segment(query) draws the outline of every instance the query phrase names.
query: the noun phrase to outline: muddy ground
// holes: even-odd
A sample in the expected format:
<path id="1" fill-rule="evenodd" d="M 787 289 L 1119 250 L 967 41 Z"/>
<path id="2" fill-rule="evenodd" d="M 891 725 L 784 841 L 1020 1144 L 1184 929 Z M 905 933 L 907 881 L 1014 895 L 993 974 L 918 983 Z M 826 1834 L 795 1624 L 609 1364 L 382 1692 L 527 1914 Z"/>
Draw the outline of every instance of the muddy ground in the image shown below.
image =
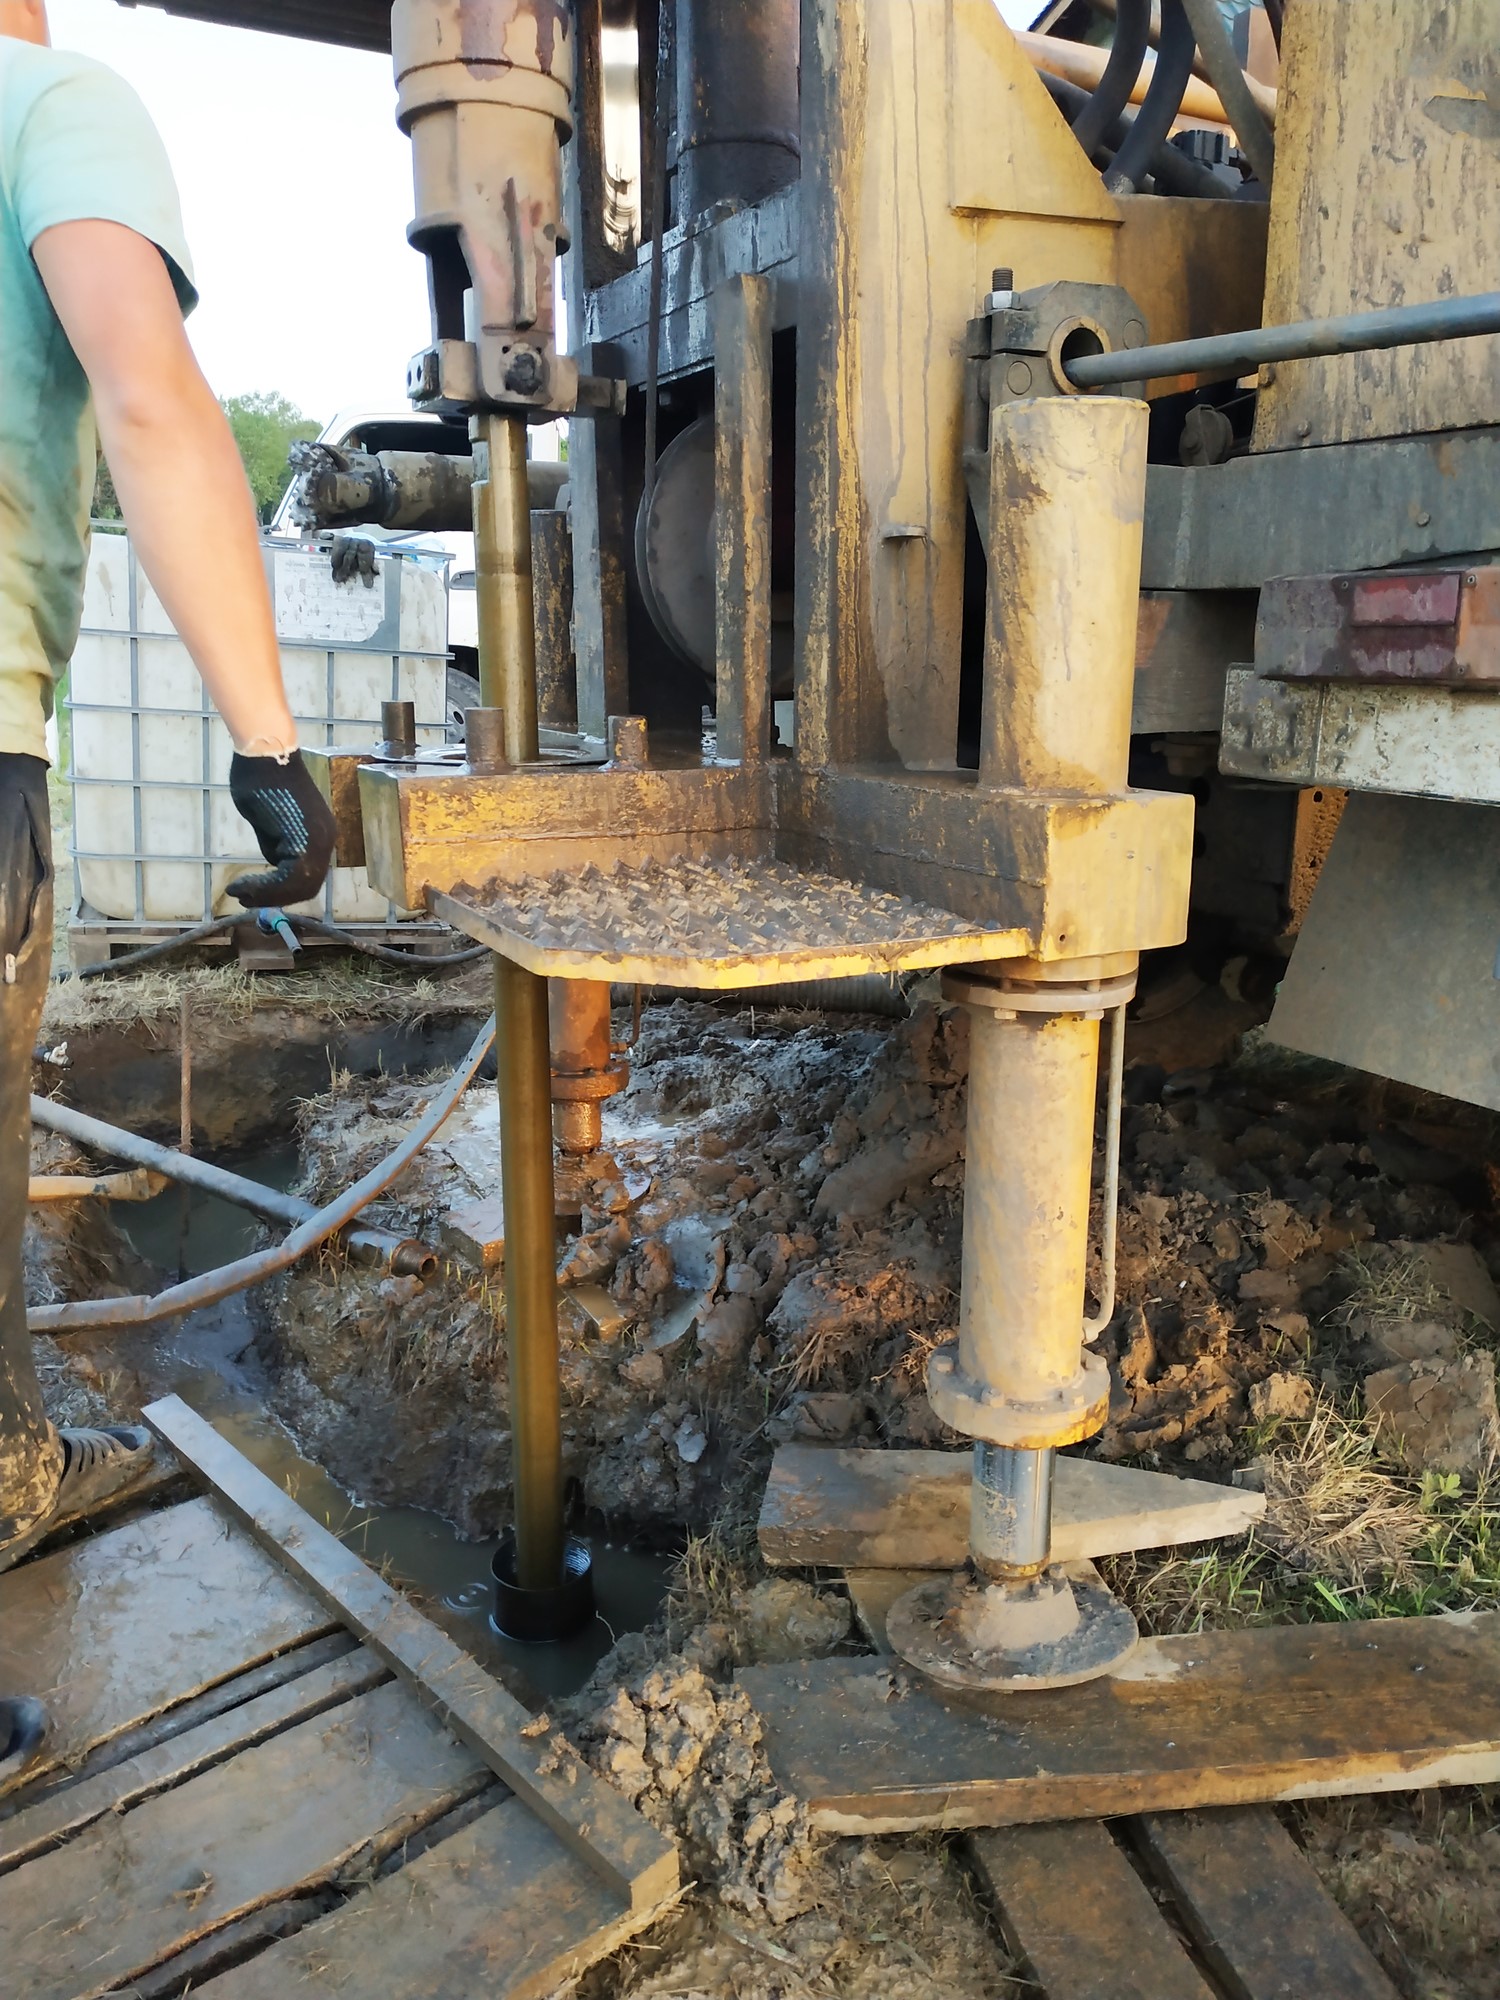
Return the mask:
<path id="1" fill-rule="evenodd" d="M 1025 1991 L 953 1845 L 940 1840 L 815 1841 L 770 1776 L 732 1671 L 736 1663 L 858 1645 L 846 1598 L 827 1578 L 769 1582 L 755 1552 L 753 1522 L 773 1446 L 790 1437 L 902 1447 L 960 1444 L 934 1417 L 922 1387 L 926 1353 L 956 1325 L 967 1057 L 964 1016 L 922 1000 L 905 1020 L 675 1005 L 645 1011 L 629 1090 L 607 1108 L 607 1153 L 576 1226 L 560 1237 L 566 1443 L 580 1510 L 684 1550 L 662 1620 L 626 1638 L 554 1720 L 601 1770 L 682 1839 L 696 1888 L 673 1915 L 584 1981 L 588 2000 L 643 1996 L 988 1995 Z M 1264 1487 L 1268 1519 L 1247 1543 L 1114 1562 L 1111 1576 L 1150 1630 L 1500 1603 L 1500 1541 L 1491 1504 L 1500 1264 L 1500 1184 L 1493 1120 L 1274 1051 L 1211 991 L 1190 1020 L 1136 1030 L 1127 1078 L 1117 1311 L 1104 1340 L 1115 1390 L 1097 1455 Z M 477 1259 L 471 1209 L 497 1186 L 495 1092 L 482 1083 L 373 1216 L 445 1246 L 443 1273 L 426 1287 L 325 1261 L 300 1269 L 260 1298 L 261 1347 L 277 1408 L 306 1449 L 363 1497 L 430 1505 L 476 1536 L 493 1532 L 507 1510 L 510 1449 L 500 1277 Z M 1298 1808 L 1293 1831 L 1410 2000 L 1478 2000 L 1500 1993 L 1500 1797 L 1468 1790 Z M 301 1111 L 306 1192 L 327 1196 L 377 1160 L 430 1094 L 431 1080 L 335 1073 Z M 49 1218 L 27 1267 L 39 1298 L 112 1285 L 107 1217 L 72 1234 Z M 54 1393 L 106 1401 L 120 1390 L 94 1360 L 48 1357 Z"/>

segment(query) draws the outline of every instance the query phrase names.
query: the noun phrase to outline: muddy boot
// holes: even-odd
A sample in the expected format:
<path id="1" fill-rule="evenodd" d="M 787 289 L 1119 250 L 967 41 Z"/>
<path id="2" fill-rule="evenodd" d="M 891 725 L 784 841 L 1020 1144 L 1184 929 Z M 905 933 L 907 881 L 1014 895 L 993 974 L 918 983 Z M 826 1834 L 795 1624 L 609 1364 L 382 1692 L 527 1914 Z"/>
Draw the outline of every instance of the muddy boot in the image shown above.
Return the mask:
<path id="1" fill-rule="evenodd" d="M 142 1483 L 153 1468 L 155 1457 L 152 1435 L 142 1427 L 122 1426 L 105 1429 L 61 1429 L 58 1434 L 65 1460 L 52 1509 L 28 1530 L 0 1546 L 0 1572 L 10 1568 L 46 1536 L 81 1519 L 105 1502 L 126 1496 L 132 1488 Z"/>
<path id="2" fill-rule="evenodd" d="M 46 1742 L 50 1728 L 50 1719 L 44 1706 L 32 1697 L 0 1698 L 0 1796 L 17 1785 L 30 1771 Z"/>

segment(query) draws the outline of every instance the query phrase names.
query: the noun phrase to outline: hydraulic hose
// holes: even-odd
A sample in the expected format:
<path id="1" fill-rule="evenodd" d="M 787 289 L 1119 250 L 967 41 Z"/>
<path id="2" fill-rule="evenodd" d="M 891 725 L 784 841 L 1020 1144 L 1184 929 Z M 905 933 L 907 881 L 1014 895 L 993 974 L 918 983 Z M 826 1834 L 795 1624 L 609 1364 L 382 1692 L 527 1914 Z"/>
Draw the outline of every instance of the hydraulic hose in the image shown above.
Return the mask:
<path id="1" fill-rule="evenodd" d="M 1151 169 L 1152 156 L 1166 140 L 1172 124 L 1178 114 L 1191 74 L 1197 39 L 1181 0 L 1163 0 L 1160 52 L 1144 102 L 1124 142 L 1103 179 L 1110 194 L 1134 193 Z"/>
<path id="2" fill-rule="evenodd" d="M 1212 81 L 1241 147 L 1262 184 L 1269 189 L 1274 169 L 1275 149 L 1271 131 L 1251 91 L 1215 0 L 1180 0 Z"/>
<path id="3" fill-rule="evenodd" d="M 1103 75 L 1088 100 L 1072 122 L 1072 129 L 1086 153 L 1092 155 L 1129 100 L 1147 52 L 1151 22 L 1151 0 L 1119 0 L 1112 45 Z"/>
<path id="4" fill-rule="evenodd" d="M 1231 199 L 1231 190 L 1211 173 L 1167 142 L 1157 146 L 1147 166 L 1158 192 L 1162 195 L 1206 199 Z M 1045 88 L 1067 118 L 1074 118 L 1087 102 L 1087 93 L 1077 86 L 1046 71 L 1037 73 Z M 1104 150 L 1114 155 L 1124 143 L 1139 115 L 1126 110 L 1110 125 L 1094 154 Z"/>
<path id="5" fill-rule="evenodd" d="M 92 1300 L 39 1307 L 28 1313 L 28 1329 L 34 1334 L 62 1335 L 148 1326 L 215 1303 L 283 1271 L 328 1240 L 398 1177 L 447 1120 L 493 1045 L 496 1019 L 491 1015 L 446 1086 L 391 1154 L 347 1191 L 309 1217 L 281 1243 L 174 1286 L 154 1296 Z"/>
<path id="6" fill-rule="evenodd" d="M 271 1188 L 203 1160 L 89 1116 L 49 1098 L 32 1095 L 30 1109 L 32 1122 L 95 1152 L 130 1162 L 135 1168 L 221 1198 L 266 1220 L 297 1227 L 318 1213 L 311 1202 L 290 1193 Z M 348 1231 L 342 1245 L 355 1261 L 385 1267 L 398 1275 L 427 1276 L 436 1267 L 436 1254 L 428 1246 L 387 1231 L 364 1228 Z"/>
<path id="7" fill-rule="evenodd" d="M 478 946 L 430 956 L 370 941 L 339 925 L 303 915 L 288 919 L 296 931 L 328 938 L 381 963 L 414 968 L 423 972 L 443 970 L 475 961 L 486 955 L 488 947 Z M 85 979 L 115 975 L 154 962 L 249 921 L 251 913 L 243 911 L 208 920 L 167 939 L 78 970 L 74 977 Z"/>

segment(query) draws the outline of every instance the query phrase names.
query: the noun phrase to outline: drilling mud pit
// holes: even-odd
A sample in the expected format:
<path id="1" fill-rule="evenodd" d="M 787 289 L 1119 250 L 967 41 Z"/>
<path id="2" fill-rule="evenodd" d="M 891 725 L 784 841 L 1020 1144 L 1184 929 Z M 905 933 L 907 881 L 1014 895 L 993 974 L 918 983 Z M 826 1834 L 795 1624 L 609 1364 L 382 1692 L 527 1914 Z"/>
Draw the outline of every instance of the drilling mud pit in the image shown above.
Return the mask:
<path id="1" fill-rule="evenodd" d="M 765 1577 L 752 1529 L 772 1448 L 788 1438 L 892 1447 L 958 1445 L 931 1413 L 922 1386 L 926 1354 L 956 1327 L 967 1054 L 963 1016 L 926 1004 L 902 1021 L 678 1004 L 646 1010 L 629 1090 L 605 1108 L 607 1167 L 589 1188 L 580 1227 L 559 1235 L 566 1447 L 581 1519 L 619 1548 L 618 1598 L 600 1593 L 619 1643 L 578 1688 L 610 1634 L 545 1685 L 529 1661 L 499 1664 L 596 1767 L 680 1837 L 693 1890 L 676 1915 L 586 1979 L 586 1995 L 989 1995 L 1026 1990 L 957 1853 L 941 1839 L 817 1840 L 771 1776 L 733 1666 L 859 1647 L 847 1596 L 828 1578 Z M 1282 1055 L 1251 1038 L 1233 1061 L 1184 1072 L 1138 1036 L 1127 1077 L 1118 1309 L 1105 1338 L 1113 1401 L 1094 1455 L 1263 1487 L 1268 1515 L 1249 1540 L 1101 1564 L 1147 1629 L 1419 1612 L 1500 1603 L 1500 1532 L 1492 1517 L 1499 1190 L 1492 1126 L 1479 1116 Z M 193 1322 L 48 1357 L 49 1388 L 69 1414 L 128 1411 L 142 1393 L 177 1387 L 358 1548 L 446 1602 L 472 1645 L 491 1542 L 508 1509 L 510 1465 L 501 1273 L 480 1267 L 462 1214 L 498 1191 L 495 1091 L 482 1083 L 367 1220 L 439 1243 L 447 1261 L 426 1286 L 325 1258 Z M 1457 1791 L 1299 1807 L 1289 1824 L 1402 1992 L 1435 2000 L 1500 1993 L 1500 1812 L 1488 1792 Z M 381 1158 L 431 1095 L 430 1079 L 338 1075 L 279 1136 L 283 1172 L 296 1142 L 301 1192 L 322 1201 Z M 156 1262 L 176 1263 L 177 1194 L 167 1193 L 154 1241 L 140 1211 L 69 1208 L 38 1220 L 28 1274 L 38 1299 L 138 1287 L 118 1225 Z M 244 1246 L 244 1235 L 193 1246 L 213 1262 Z"/>

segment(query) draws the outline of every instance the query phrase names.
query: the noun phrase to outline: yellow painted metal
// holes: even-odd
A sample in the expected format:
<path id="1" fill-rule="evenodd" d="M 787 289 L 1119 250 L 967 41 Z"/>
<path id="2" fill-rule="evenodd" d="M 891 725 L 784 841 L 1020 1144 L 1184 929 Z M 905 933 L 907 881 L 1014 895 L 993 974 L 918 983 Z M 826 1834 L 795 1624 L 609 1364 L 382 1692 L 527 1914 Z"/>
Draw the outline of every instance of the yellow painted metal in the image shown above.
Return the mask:
<path id="1" fill-rule="evenodd" d="M 1361 0 L 1357 6 L 1298 2 L 1286 14 L 1277 170 L 1272 194 L 1265 304 L 1266 324 L 1485 290 L 1494 283 L 1493 247 L 1500 233 L 1500 161 L 1493 94 L 1500 13 L 1493 0 Z M 1274 365 L 1262 372 L 1253 448 L 1266 450 L 1438 431 L 1500 421 L 1500 335 Z"/>
<path id="2" fill-rule="evenodd" d="M 992 615 L 987 626 L 980 785 L 1014 787 L 1042 794 L 1109 795 L 1127 786 L 1146 470 L 1147 406 L 1134 400 L 1054 397 L 1000 405 L 991 427 L 990 580 Z"/>
<path id="3" fill-rule="evenodd" d="M 1075 1014 L 999 1017 L 986 1007 L 970 1007 L 970 1110 L 967 1134 L 959 1362 L 963 1374 L 1009 1404 L 1059 1406 L 1056 1423 L 1038 1423 L 1030 1445 L 1059 1445 L 1094 1431 L 1103 1417 L 1079 1382 L 1100 1021 Z"/>

